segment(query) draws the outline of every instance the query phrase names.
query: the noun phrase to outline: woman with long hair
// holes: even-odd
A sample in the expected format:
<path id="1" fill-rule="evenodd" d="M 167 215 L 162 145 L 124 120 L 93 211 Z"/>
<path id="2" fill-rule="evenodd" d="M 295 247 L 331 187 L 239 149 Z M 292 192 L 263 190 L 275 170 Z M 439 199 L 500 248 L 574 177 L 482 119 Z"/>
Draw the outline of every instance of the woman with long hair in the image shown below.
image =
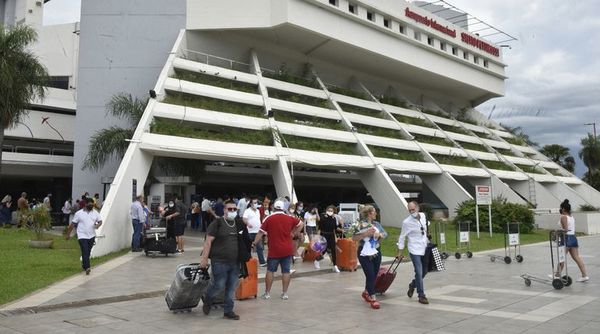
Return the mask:
<path id="1" fill-rule="evenodd" d="M 571 206 L 568 199 L 565 199 L 560 205 L 560 211 L 561 215 L 559 223 L 562 229 L 566 231 L 565 246 L 566 250 L 571 256 L 578 266 L 582 276 L 576 281 L 581 282 L 585 282 L 589 280 L 583 260 L 579 253 L 579 248 L 577 239 L 575 233 L 575 220 L 571 213 Z M 562 262 L 560 268 L 561 272 L 564 265 Z M 560 278 L 560 273 L 557 274 Z"/>

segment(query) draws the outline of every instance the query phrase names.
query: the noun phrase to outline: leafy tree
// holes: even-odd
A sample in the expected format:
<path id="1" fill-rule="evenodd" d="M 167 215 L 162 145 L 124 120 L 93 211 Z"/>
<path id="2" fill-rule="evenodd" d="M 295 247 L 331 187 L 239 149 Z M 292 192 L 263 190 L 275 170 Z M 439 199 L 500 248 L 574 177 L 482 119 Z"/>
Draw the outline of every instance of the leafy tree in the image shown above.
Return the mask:
<path id="1" fill-rule="evenodd" d="M 600 139 L 596 138 L 591 134 L 588 134 L 588 136 L 581 139 L 582 148 L 579 153 L 579 157 L 583 160 L 583 162 L 588 168 L 588 174 L 592 174 L 596 170 L 600 168 Z"/>
<path id="2" fill-rule="evenodd" d="M 38 58 L 27 48 L 37 40 L 37 33 L 32 27 L 20 25 L 7 29 L 0 27 L 0 148 L 4 139 L 4 131 L 15 126 L 27 113 L 26 109 L 32 100 L 42 100 L 45 96 L 46 90 L 45 86 L 49 78 L 46 68 L 40 63 Z M 0 172 L 2 164 L 2 153 L 0 149 Z"/>
<path id="3" fill-rule="evenodd" d="M 509 202 L 504 198 L 494 198 L 491 205 L 492 217 L 492 228 L 495 233 L 504 233 L 506 230 L 506 224 L 510 222 L 520 222 L 520 233 L 531 233 L 534 229 L 534 217 L 533 213 L 528 206 Z M 454 220 L 454 224 L 460 221 L 471 221 L 471 230 L 476 230 L 475 200 L 468 200 L 459 204 L 455 211 L 457 215 Z M 478 212 L 479 214 L 480 228 L 485 230 L 489 229 L 488 209 L 483 209 Z"/>
<path id="4" fill-rule="evenodd" d="M 130 94 L 122 93 L 118 93 L 112 97 L 106 106 L 107 114 L 120 119 L 126 119 L 129 127 L 123 128 L 115 126 L 97 131 L 90 139 L 89 149 L 84 159 L 82 169 L 86 169 L 97 171 L 101 168 L 111 159 L 122 159 L 128 147 L 129 143 L 126 139 L 131 139 L 148 103 L 148 99 L 142 100 L 135 98 Z M 174 158 L 157 157 L 154 160 L 153 168 L 157 167 L 161 169 L 168 175 L 188 175 L 193 179 L 197 180 L 204 171 L 204 162 L 195 160 Z M 155 174 L 152 169 L 150 173 L 151 177 Z"/>
<path id="5" fill-rule="evenodd" d="M 557 144 L 551 144 L 549 145 L 544 145 L 540 151 L 544 155 L 567 170 L 572 173 L 574 171 L 575 163 L 574 157 L 570 155 L 570 151 L 567 147 Z"/>
<path id="6" fill-rule="evenodd" d="M 524 143 L 525 143 L 530 146 L 537 147 L 539 146 L 539 143 L 533 141 L 524 131 L 521 126 L 513 127 L 507 125 L 501 124 L 500 124 L 503 128 L 512 134 Z"/>

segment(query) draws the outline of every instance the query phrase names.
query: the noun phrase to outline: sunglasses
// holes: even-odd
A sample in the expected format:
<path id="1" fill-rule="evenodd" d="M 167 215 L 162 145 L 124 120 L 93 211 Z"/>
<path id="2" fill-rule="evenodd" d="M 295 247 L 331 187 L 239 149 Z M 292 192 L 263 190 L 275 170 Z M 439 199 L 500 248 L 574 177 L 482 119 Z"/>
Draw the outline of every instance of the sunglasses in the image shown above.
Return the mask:
<path id="1" fill-rule="evenodd" d="M 237 208 L 227 208 L 227 211 L 232 212 L 238 211 L 237 210 Z"/>
<path id="2" fill-rule="evenodd" d="M 421 234 L 424 235 L 425 235 L 424 231 L 424 227 L 422 226 L 420 227 L 421 231 Z"/>

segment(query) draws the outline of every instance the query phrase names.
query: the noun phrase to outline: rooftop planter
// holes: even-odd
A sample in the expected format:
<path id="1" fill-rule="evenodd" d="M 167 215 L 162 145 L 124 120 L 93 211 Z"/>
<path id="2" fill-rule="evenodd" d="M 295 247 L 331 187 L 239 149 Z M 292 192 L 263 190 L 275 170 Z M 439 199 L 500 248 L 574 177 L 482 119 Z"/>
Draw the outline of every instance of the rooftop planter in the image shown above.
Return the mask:
<path id="1" fill-rule="evenodd" d="M 525 140 L 521 139 L 523 138 L 515 137 L 512 137 L 508 138 L 504 138 L 506 141 L 512 144 L 522 146 L 526 145 Z"/>
<path id="2" fill-rule="evenodd" d="M 423 156 L 421 152 L 415 151 L 403 150 L 392 148 L 383 147 L 379 146 L 369 145 L 368 146 L 374 156 L 376 157 L 393 159 L 409 161 L 425 161 Z"/>
<path id="3" fill-rule="evenodd" d="M 480 132 L 474 131 L 477 136 L 483 138 L 484 138 L 492 140 L 496 140 L 495 139 L 491 134 L 483 132 Z"/>
<path id="4" fill-rule="evenodd" d="M 416 140 L 422 143 L 432 144 L 436 145 L 452 147 L 455 147 L 454 143 L 447 139 L 438 137 L 434 137 L 420 134 L 413 134 Z"/>
<path id="5" fill-rule="evenodd" d="M 524 165 L 520 164 L 515 164 L 516 166 L 522 170 L 527 173 L 544 174 L 545 174 L 543 170 L 540 170 L 540 169 L 533 166 Z"/>
<path id="6" fill-rule="evenodd" d="M 397 130 L 390 129 L 367 125 L 359 124 L 354 124 L 360 134 L 361 133 L 370 135 L 400 139 L 403 139 L 401 132 Z"/>
<path id="7" fill-rule="evenodd" d="M 515 169 L 511 166 L 503 162 L 499 161 L 480 160 L 487 167 L 491 169 L 502 170 L 510 171 L 514 171 Z"/>
<path id="8" fill-rule="evenodd" d="M 461 134 L 470 135 L 471 135 L 467 130 L 463 129 L 463 128 L 445 124 L 440 123 L 436 123 L 438 127 L 439 127 L 445 131 L 448 131 Z"/>
<path id="9" fill-rule="evenodd" d="M 330 129 L 341 130 L 345 130 L 345 128 L 340 120 L 336 120 L 323 118 L 312 116 L 307 116 L 289 112 L 278 110 L 273 110 L 275 120 L 280 122 L 284 122 L 301 125 L 311 126 Z"/>
<path id="10" fill-rule="evenodd" d="M 312 151 L 316 151 L 320 152 L 341 154 L 356 155 L 356 144 L 312 138 L 288 135 L 283 135 L 284 140 L 290 148 Z"/>
<path id="11" fill-rule="evenodd" d="M 510 156 L 514 156 L 517 157 L 518 155 L 516 154 L 511 150 L 510 149 L 494 148 L 495 150 L 504 155 Z"/>
<path id="12" fill-rule="evenodd" d="M 316 79 L 317 78 L 311 77 L 310 79 L 294 76 L 288 73 L 288 69 L 283 64 L 277 72 L 265 70 L 262 71 L 262 76 L 265 77 L 281 81 L 283 81 L 308 87 L 314 88 L 321 89 L 319 84 Z"/>
<path id="13" fill-rule="evenodd" d="M 555 176 L 564 177 L 565 175 L 559 170 L 558 169 L 554 169 L 546 168 L 547 171 L 551 173 L 551 174 Z"/>
<path id="14" fill-rule="evenodd" d="M 402 115 L 396 114 L 392 114 L 394 118 L 400 122 L 407 124 L 416 125 L 426 127 L 431 127 L 432 125 L 430 122 L 425 119 L 418 118 Z"/>
<path id="15" fill-rule="evenodd" d="M 445 113 L 444 112 L 427 109 L 422 109 L 421 112 L 445 118 L 448 118 L 448 115 Z"/>
<path id="16" fill-rule="evenodd" d="M 477 168 L 480 167 L 478 161 L 465 157 L 457 156 L 453 156 L 438 154 L 431 154 L 440 164 L 453 165 L 467 167 L 473 167 Z"/>
<path id="17" fill-rule="evenodd" d="M 412 109 L 406 102 L 396 98 L 394 97 L 384 96 L 379 99 L 379 101 L 382 103 L 399 107 L 407 109 Z"/>
<path id="18" fill-rule="evenodd" d="M 257 117 L 265 117 L 264 107 L 260 106 L 251 105 L 229 101 L 202 96 L 168 91 L 163 103 L 179 105 L 187 107 L 204 109 L 248 116 Z"/>
<path id="19" fill-rule="evenodd" d="M 456 114 L 455 118 L 459 121 L 466 123 L 472 124 L 474 125 L 478 125 L 478 122 L 472 119 L 468 113 L 469 110 L 465 108 L 461 109 L 456 113 Z"/>
<path id="20" fill-rule="evenodd" d="M 175 69 L 175 73 L 172 77 L 176 79 L 188 81 L 213 86 L 245 92 L 254 93 L 258 93 L 258 86 L 256 85 L 244 82 L 232 80 L 225 78 L 201 73 L 188 71 L 185 70 Z"/>
<path id="21" fill-rule="evenodd" d="M 380 110 L 370 109 L 343 103 L 338 102 L 339 106 L 341 107 L 343 111 L 361 115 L 380 118 L 384 118 L 383 112 Z"/>
<path id="22" fill-rule="evenodd" d="M 462 142 L 461 140 L 460 145 L 465 149 L 466 149 L 484 152 L 489 152 L 487 148 L 484 146 L 479 144 L 467 142 Z"/>
<path id="23" fill-rule="evenodd" d="M 529 153 L 523 152 L 523 154 L 529 158 L 536 158 L 537 156 L 537 154 L 535 153 Z"/>
<path id="24" fill-rule="evenodd" d="M 288 101 L 292 102 L 324 108 L 329 108 L 329 101 L 324 99 L 314 97 L 296 93 L 280 90 L 272 88 L 268 88 L 268 93 L 269 97 Z"/>
<path id="25" fill-rule="evenodd" d="M 173 121 L 159 118 L 155 118 L 150 129 L 151 133 L 174 136 L 230 142 L 259 145 L 266 145 L 271 146 L 273 142 L 271 131 L 269 129 L 261 130 L 256 130 L 244 129 L 233 127 L 222 126 L 203 124 L 197 124 L 202 127 L 194 127 L 187 124 L 182 124 L 178 121 Z"/>
<path id="26" fill-rule="evenodd" d="M 335 86 L 331 85 L 330 87 L 328 84 L 327 88 L 329 91 L 335 93 L 356 98 L 364 100 L 372 100 L 365 93 L 345 88 Z"/>

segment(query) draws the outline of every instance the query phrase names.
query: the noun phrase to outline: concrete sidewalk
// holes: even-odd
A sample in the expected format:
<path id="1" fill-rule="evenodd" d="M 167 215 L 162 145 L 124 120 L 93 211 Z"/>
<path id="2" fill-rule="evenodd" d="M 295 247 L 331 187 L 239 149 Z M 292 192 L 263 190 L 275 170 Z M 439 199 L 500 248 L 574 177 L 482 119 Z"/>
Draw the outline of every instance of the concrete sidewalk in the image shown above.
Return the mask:
<path id="1" fill-rule="evenodd" d="M 298 264 L 289 292 L 290 300 L 277 299 L 282 283 L 275 282 L 271 300 L 248 300 L 236 302 L 235 310 L 241 317 L 240 321 L 223 320 L 221 309 L 206 316 L 198 309 L 186 314 L 171 314 L 164 303 L 164 292 L 168 287 L 178 264 L 198 261 L 202 239 L 199 233 L 190 233 L 187 238 L 185 255 L 150 258 L 133 252 L 93 269 L 90 276 L 78 275 L 4 307 L 0 312 L 0 333 L 105 333 L 109 331 L 121 333 L 185 333 L 195 331 L 210 333 L 229 333 L 240 331 L 244 333 L 275 332 L 321 333 L 326 332 L 360 333 L 367 332 L 420 333 L 600 333 L 600 299 L 599 258 L 592 255 L 600 252 L 600 236 L 580 238 L 580 246 L 591 280 L 586 283 L 576 283 L 561 290 L 555 290 L 549 285 L 534 282 L 529 288 L 519 276 L 527 272 L 542 277 L 550 273 L 549 249 L 547 243 L 522 247 L 523 263 L 506 264 L 489 260 L 488 253 L 503 254 L 503 250 L 475 254 L 472 259 L 447 259 L 445 272 L 431 274 L 425 279 L 426 292 L 431 304 L 421 305 L 406 296 L 406 287 L 413 273 L 411 263 L 401 263 L 396 280 L 386 295 L 381 297 L 381 310 L 373 310 L 359 297 L 364 285 L 364 276 L 361 270 L 354 272 L 332 273 L 326 261 L 322 261 L 322 270 L 316 272 L 310 263 Z M 573 261 L 569 261 L 570 275 L 576 280 L 580 274 Z M 259 294 L 264 291 L 264 284 L 259 284 Z M 260 268 L 260 275 L 264 277 L 264 268 Z"/>

